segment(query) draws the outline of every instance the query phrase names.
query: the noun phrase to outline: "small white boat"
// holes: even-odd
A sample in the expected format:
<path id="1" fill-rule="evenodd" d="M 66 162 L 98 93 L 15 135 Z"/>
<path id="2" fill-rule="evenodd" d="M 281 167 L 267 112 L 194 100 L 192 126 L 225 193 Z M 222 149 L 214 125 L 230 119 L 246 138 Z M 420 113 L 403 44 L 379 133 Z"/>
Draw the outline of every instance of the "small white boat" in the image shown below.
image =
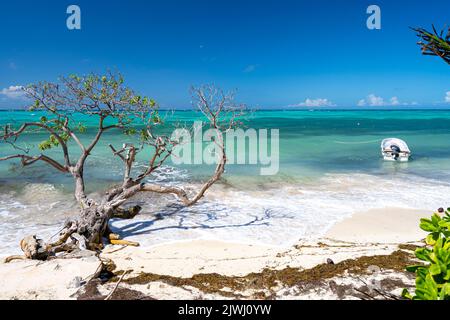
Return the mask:
<path id="1" fill-rule="evenodd" d="M 391 161 L 396 161 L 405 162 L 409 160 L 411 153 L 408 146 L 405 141 L 395 138 L 386 138 L 381 143 L 381 152 L 384 160 Z"/>

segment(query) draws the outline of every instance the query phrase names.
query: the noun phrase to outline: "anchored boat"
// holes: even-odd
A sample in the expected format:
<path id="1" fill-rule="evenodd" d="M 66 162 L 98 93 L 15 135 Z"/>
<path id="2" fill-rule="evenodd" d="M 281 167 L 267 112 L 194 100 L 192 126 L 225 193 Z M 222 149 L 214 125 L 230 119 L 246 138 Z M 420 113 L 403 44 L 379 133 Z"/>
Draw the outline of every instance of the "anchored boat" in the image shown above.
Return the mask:
<path id="1" fill-rule="evenodd" d="M 406 142 L 400 139 L 394 138 L 386 138 L 381 143 L 381 152 L 384 160 L 391 161 L 397 161 L 404 162 L 408 161 L 410 156 L 411 152 Z"/>

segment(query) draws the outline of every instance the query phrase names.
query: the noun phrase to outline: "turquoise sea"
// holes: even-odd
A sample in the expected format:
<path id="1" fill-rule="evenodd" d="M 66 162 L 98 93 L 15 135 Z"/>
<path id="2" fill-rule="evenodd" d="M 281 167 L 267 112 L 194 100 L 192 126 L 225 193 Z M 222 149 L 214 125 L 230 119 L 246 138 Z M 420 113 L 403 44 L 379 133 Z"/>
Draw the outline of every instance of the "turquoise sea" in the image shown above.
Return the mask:
<path id="1" fill-rule="evenodd" d="M 334 223 L 356 212 L 373 208 L 394 207 L 432 210 L 449 204 L 450 184 L 450 110 L 301 110 L 275 111 L 267 110 L 254 113 L 246 124 L 249 129 L 280 129 L 279 172 L 276 176 L 260 176 L 258 165 L 229 165 L 222 182 L 211 189 L 206 198 L 196 207 L 185 209 L 174 205 L 171 196 L 142 195 L 133 200 L 144 206 L 143 214 L 131 221 L 113 221 L 113 228 L 127 237 L 149 245 L 158 244 L 162 242 L 201 238 L 280 245 L 295 241 L 300 238 L 321 236 Z M 78 211 L 72 196 L 72 180 L 40 163 L 23 169 L 15 161 L 0 162 L 0 254 L 17 253 L 18 242 L 24 235 L 37 233 L 45 238 L 56 232 L 64 220 Z M 86 178 L 88 191 L 96 196 L 121 179 L 122 166 L 118 160 L 111 157 L 108 143 L 121 146 L 124 138 L 122 134 L 110 132 L 106 135 L 88 163 Z M 195 188 L 214 168 L 210 166 L 198 165 L 173 166 L 169 163 L 151 178 L 165 184 L 175 184 Z M 381 139 L 395 137 L 406 141 L 413 153 L 409 163 L 383 162 L 380 152 Z M 20 111 L 1 111 L 0 125 L 40 119 L 41 114 Z M 177 111 L 166 116 L 167 123 L 178 121 L 191 122 L 200 116 L 193 111 Z M 32 149 L 46 137 L 38 133 L 31 133 L 21 139 Z M 0 142 L 0 157 L 18 151 Z M 85 139 L 92 135 L 94 122 L 90 121 Z M 57 158 L 57 151 L 49 151 Z M 137 159 L 142 165 L 143 155 Z"/>

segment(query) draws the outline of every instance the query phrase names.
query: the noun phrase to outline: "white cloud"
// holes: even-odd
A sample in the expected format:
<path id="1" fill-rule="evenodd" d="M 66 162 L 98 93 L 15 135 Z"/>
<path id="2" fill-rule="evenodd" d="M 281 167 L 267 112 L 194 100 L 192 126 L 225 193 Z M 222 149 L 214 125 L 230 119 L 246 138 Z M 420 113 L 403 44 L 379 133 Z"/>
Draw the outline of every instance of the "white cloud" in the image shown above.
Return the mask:
<path id="1" fill-rule="evenodd" d="M 450 91 L 448 91 L 446 92 L 445 101 L 446 103 L 450 103 Z"/>
<path id="2" fill-rule="evenodd" d="M 307 98 L 305 101 L 295 105 L 290 105 L 290 107 L 329 107 L 336 106 L 333 102 L 325 98 L 321 98 L 313 99 Z"/>
<path id="3" fill-rule="evenodd" d="M 259 65 L 249 65 L 245 67 L 243 71 L 245 73 L 250 73 L 254 71 L 255 71 L 258 66 Z"/>
<path id="4" fill-rule="evenodd" d="M 376 106 L 374 107 L 381 106 L 396 106 L 403 105 L 401 106 L 413 105 L 417 105 L 417 102 L 410 102 L 412 103 L 405 102 L 401 102 L 398 97 L 394 96 L 389 99 L 386 101 L 383 97 L 379 96 L 377 96 L 374 94 L 370 94 L 364 99 L 362 99 L 358 101 L 357 105 L 360 106 Z"/>
<path id="5" fill-rule="evenodd" d="M 0 92 L 0 94 L 12 99 L 22 98 L 24 95 L 23 87 L 18 85 L 16 86 L 11 86 L 7 88 L 2 89 Z"/>
<path id="6" fill-rule="evenodd" d="M 385 105 L 384 99 L 382 97 L 374 95 L 375 94 L 369 94 L 367 97 L 367 101 L 368 105 L 373 106 L 381 106 Z"/>
<path id="7" fill-rule="evenodd" d="M 390 99 L 390 104 L 393 106 L 399 105 L 400 103 L 398 97 L 395 97 L 395 96 Z"/>

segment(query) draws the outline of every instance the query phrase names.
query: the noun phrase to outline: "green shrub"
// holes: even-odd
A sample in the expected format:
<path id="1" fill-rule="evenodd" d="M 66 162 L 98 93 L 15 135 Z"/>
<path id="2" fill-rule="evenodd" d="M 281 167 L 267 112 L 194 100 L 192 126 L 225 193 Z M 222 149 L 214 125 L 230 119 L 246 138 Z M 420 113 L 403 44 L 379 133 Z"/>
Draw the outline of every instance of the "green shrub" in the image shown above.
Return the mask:
<path id="1" fill-rule="evenodd" d="M 435 213 L 430 219 L 421 219 L 419 228 L 430 233 L 426 238 L 426 247 L 420 248 L 415 251 L 415 256 L 426 264 L 407 267 L 407 270 L 416 274 L 416 284 L 415 295 L 411 295 L 405 288 L 403 291 L 402 296 L 409 299 L 418 300 L 450 300 L 450 208 L 448 208 L 442 217 Z"/>

